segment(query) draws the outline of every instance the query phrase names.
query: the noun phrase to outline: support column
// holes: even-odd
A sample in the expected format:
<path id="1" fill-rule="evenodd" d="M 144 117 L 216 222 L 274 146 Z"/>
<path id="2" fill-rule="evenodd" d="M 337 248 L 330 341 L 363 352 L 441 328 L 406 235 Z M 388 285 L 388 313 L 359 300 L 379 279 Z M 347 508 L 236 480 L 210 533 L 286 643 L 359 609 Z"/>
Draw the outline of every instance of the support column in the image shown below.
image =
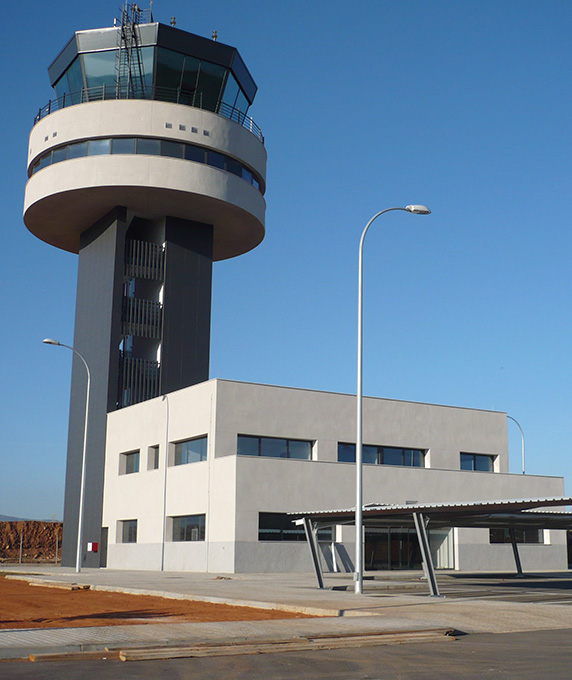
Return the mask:
<path id="1" fill-rule="evenodd" d="M 79 256 L 75 327 L 73 347 L 85 357 L 92 375 L 87 439 L 83 531 L 82 566 L 98 568 L 100 560 L 98 553 L 86 553 L 85 548 L 88 542 L 101 543 L 103 491 L 107 411 L 116 409 L 119 362 L 124 248 L 127 226 L 125 209 L 117 208 L 82 234 Z M 80 360 L 74 355 L 72 371 L 64 511 L 64 533 L 62 551 L 62 566 L 74 566 L 76 559 L 86 391 L 86 371 Z"/>
<path id="2" fill-rule="evenodd" d="M 426 529 L 424 517 L 421 513 L 413 513 L 413 518 L 423 561 L 429 586 L 431 596 L 436 597 L 440 597 L 436 576 L 430 550 Z"/>

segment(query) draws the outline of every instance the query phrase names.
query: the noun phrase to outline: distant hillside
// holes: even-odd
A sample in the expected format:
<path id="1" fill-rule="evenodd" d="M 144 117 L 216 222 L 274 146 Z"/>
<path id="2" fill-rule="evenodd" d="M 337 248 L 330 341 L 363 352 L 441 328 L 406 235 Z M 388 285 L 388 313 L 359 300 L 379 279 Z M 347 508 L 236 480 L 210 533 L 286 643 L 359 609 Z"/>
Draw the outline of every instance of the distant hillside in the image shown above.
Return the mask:
<path id="1" fill-rule="evenodd" d="M 22 518 L 11 516 L 1 515 L 0 513 L 0 522 L 9 521 L 28 521 L 24 519 L 26 518 Z"/>

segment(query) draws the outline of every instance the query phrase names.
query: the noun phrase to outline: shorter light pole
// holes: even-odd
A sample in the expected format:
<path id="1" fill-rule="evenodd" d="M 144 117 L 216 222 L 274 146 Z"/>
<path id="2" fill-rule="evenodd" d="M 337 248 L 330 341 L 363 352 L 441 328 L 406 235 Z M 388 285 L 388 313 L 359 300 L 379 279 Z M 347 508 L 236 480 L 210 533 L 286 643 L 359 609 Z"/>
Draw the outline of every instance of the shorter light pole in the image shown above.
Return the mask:
<path id="1" fill-rule="evenodd" d="M 80 497 L 78 523 L 76 563 L 76 573 L 81 573 L 81 563 L 83 532 L 83 512 L 85 489 L 86 452 L 87 446 L 88 420 L 90 389 L 91 376 L 88 365 L 82 354 L 72 347 L 50 338 L 45 338 L 42 343 L 57 346 L 64 347 L 70 350 L 81 359 L 85 367 L 87 376 L 86 403 L 84 421 L 84 432 L 82 458 L 82 465 L 80 489 Z"/>
<path id="2" fill-rule="evenodd" d="M 522 440 L 522 474 L 525 474 L 525 440 L 524 433 L 521 426 L 515 418 L 507 414 L 507 418 L 511 420 L 516 424 L 520 431 Z"/>

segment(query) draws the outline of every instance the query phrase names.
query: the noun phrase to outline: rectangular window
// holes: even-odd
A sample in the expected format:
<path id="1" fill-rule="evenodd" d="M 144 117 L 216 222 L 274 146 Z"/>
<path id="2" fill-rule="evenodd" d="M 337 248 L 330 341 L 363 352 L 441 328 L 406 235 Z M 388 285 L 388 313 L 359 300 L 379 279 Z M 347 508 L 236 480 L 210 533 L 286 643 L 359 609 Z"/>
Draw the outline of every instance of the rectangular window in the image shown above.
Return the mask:
<path id="1" fill-rule="evenodd" d="M 160 140 L 156 139 L 144 138 L 137 138 L 136 152 L 137 154 L 152 155 L 160 155 Z"/>
<path id="2" fill-rule="evenodd" d="M 220 169 L 225 169 L 225 156 L 217 152 L 208 150 L 207 153 L 207 164 L 211 166 L 216 167 Z"/>
<path id="3" fill-rule="evenodd" d="M 88 155 L 92 156 L 95 155 L 105 155 L 111 153 L 111 139 L 95 139 L 93 140 L 89 140 Z"/>
<path id="4" fill-rule="evenodd" d="M 68 150 L 68 159 L 77 158 L 87 156 L 88 150 L 88 145 L 87 141 L 83 142 L 80 142 L 69 145 Z"/>
<path id="5" fill-rule="evenodd" d="M 182 159 L 184 155 L 184 147 L 183 143 L 173 142 L 174 141 L 161 140 L 161 156 L 165 156 L 177 158 Z"/>
<path id="6" fill-rule="evenodd" d="M 120 543 L 137 543 L 137 519 L 132 519 L 130 520 L 124 520 L 120 521 Z"/>
<path id="7" fill-rule="evenodd" d="M 204 148 L 193 145 L 187 144 L 185 147 L 185 160 L 193 161 L 201 163 L 205 163 L 205 156 L 206 152 Z"/>
<path id="8" fill-rule="evenodd" d="M 311 460 L 312 454 L 312 442 L 303 440 L 285 439 L 269 437 L 262 437 L 238 434 L 237 451 L 238 455 L 243 455 L 282 458 L 290 458 L 304 460 Z"/>
<path id="9" fill-rule="evenodd" d="M 136 138 L 113 138 L 112 141 L 111 154 L 134 154 L 135 152 Z"/>
<path id="10" fill-rule="evenodd" d="M 271 513 L 261 512 L 259 515 L 259 530 L 258 541 L 273 541 L 298 542 L 306 540 L 305 532 L 303 526 L 294 524 L 294 517 L 286 513 Z M 332 541 L 332 527 L 318 531 L 318 540 L 323 541 Z"/>
<path id="11" fill-rule="evenodd" d="M 159 468 L 159 446 L 155 445 L 148 448 L 148 461 L 147 470 L 155 470 Z"/>
<path id="12" fill-rule="evenodd" d="M 205 541 L 205 514 L 198 514 L 196 515 L 182 516 L 172 517 L 172 540 L 175 542 L 190 541 Z"/>
<path id="13" fill-rule="evenodd" d="M 207 457 L 207 435 L 204 436 L 176 443 L 175 446 L 174 466 L 181 465 L 190 463 L 204 461 Z"/>
<path id="14" fill-rule="evenodd" d="M 123 453 L 120 454 L 120 463 L 119 474 L 131 474 L 139 472 L 140 451 L 134 451 L 133 452 Z"/>
<path id="15" fill-rule="evenodd" d="M 516 542 L 522 544 L 544 544 L 543 530 L 539 529 L 515 529 L 515 534 Z M 511 543 L 509 528 L 489 528 L 489 541 L 491 544 L 502 543 Z"/>
<path id="16" fill-rule="evenodd" d="M 425 451 L 417 449 L 367 445 L 363 445 L 362 450 L 362 459 L 364 464 L 372 464 L 391 465 L 413 467 L 425 467 Z M 355 463 L 355 444 L 342 443 L 338 443 L 338 462 L 348 462 Z"/>
<path id="17" fill-rule="evenodd" d="M 481 454 L 461 453 L 460 456 L 460 469 L 465 470 L 476 471 L 493 472 L 494 468 L 494 462 L 495 456 Z"/>
<path id="18" fill-rule="evenodd" d="M 52 157 L 52 163 L 56 163 L 62 161 L 67 160 L 68 147 L 64 146 L 53 150 Z"/>

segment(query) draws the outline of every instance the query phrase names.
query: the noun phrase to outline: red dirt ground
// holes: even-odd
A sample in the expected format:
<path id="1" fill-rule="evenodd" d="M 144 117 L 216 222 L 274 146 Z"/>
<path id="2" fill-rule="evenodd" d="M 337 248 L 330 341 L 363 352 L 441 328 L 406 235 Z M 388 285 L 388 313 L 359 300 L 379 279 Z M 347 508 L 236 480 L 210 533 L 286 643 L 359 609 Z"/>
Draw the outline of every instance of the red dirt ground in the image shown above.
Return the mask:
<path id="1" fill-rule="evenodd" d="M 0 576 L 0 629 L 84 627 L 154 623 L 234 621 L 304 618 L 311 618 L 303 614 L 273 610 L 163 598 L 143 595 L 134 595 L 110 592 L 32 586 L 26 581 L 11 579 Z"/>

